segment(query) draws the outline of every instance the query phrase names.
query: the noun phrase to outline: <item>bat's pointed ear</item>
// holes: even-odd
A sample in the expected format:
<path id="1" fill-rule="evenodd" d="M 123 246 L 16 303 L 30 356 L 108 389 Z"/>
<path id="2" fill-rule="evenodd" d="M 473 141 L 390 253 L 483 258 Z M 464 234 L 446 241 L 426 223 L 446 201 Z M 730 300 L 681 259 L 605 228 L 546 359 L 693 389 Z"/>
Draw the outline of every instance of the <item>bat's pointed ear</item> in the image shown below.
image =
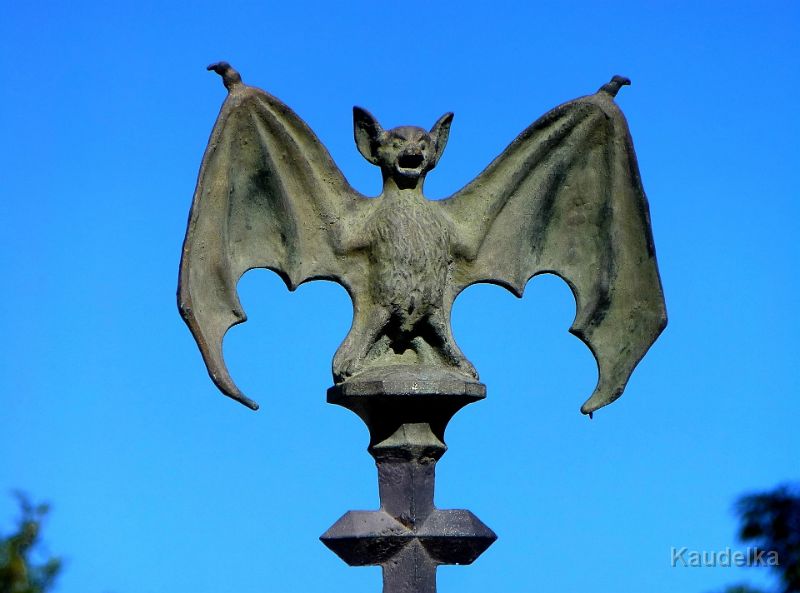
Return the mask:
<path id="1" fill-rule="evenodd" d="M 438 163 L 448 140 L 450 129 L 454 115 L 452 112 L 448 112 L 438 119 L 431 129 L 429 134 L 434 143 L 435 149 L 435 155 L 434 164 Z"/>
<path id="2" fill-rule="evenodd" d="M 370 162 L 377 165 L 378 163 L 377 149 L 384 133 L 383 129 L 374 116 L 366 110 L 357 106 L 353 108 L 354 132 L 355 142 L 360 153 Z"/>

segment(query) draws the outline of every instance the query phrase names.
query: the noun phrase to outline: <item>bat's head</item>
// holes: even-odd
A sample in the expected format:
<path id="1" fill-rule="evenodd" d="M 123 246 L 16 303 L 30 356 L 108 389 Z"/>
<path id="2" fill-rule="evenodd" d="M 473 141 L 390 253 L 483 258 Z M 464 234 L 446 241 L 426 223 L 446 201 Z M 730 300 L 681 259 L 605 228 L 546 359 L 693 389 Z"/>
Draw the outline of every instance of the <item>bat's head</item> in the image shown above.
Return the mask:
<path id="1" fill-rule="evenodd" d="M 370 162 L 380 167 L 385 178 L 389 176 L 405 186 L 410 182 L 414 184 L 434 168 L 442 154 L 448 138 L 453 115 L 449 112 L 440 118 L 429 131 L 415 126 L 402 126 L 385 131 L 370 113 L 358 107 L 354 107 L 354 133 L 357 146 L 362 155 Z"/>

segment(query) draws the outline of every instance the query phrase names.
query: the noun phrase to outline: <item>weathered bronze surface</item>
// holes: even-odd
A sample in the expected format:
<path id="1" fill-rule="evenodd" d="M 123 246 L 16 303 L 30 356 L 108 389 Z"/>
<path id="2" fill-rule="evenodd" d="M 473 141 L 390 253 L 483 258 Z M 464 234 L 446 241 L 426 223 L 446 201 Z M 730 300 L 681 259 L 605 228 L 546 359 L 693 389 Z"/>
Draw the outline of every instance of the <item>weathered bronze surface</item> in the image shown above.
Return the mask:
<path id="1" fill-rule="evenodd" d="M 328 401 L 345 407 L 358 414 L 370 429 L 370 453 L 376 460 L 381 505 L 377 511 L 350 511 L 340 518 L 320 539 L 350 566 L 379 565 L 383 568 L 384 593 L 436 593 L 436 567 L 443 564 L 470 564 L 496 540 L 496 535 L 468 510 L 440 510 L 434 506 L 435 464 L 445 452 L 444 430 L 451 417 L 462 407 L 485 397 L 485 386 L 460 374 L 437 367 L 399 366 L 368 371 L 328 390 Z"/>
<path id="2" fill-rule="evenodd" d="M 613 99 L 627 79 L 616 76 L 596 93 L 561 105 L 532 124 L 470 184 L 443 201 L 428 201 L 422 193 L 425 177 L 443 155 L 453 116 L 445 113 L 430 130 L 407 126 L 385 131 L 367 111 L 354 107 L 355 143 L 363 156 L 382 170 L 384 191 L 376 198 L 366 198 L 352 189 L 312 131 L 282 102 L 261 90 L 245 85 L 230 64 L 220 63 L 208 67 L 221 75 L 228 92 L 203 159 L 183 250 L 178 293 L 180 310 L 198 343 L 212 379 L 225 394 L 255 409 L 257 405 L 238 391 L 222 359 L 222 339 L 229 328 L 246 320 L 235 289 L 241 274 L 254 267 L 272 268 L 292 290 L 307 280 L 328 279 L 343 284 L 354 302 L 354 324 L 333 359 L 334 385 L 327 400 L 356 412 L 370 429 L 370 451 L 377 463 L 381 506 L 377 511 L 349 511 L 322 536 L 322 541 L 350 565 L 382 565 L 385 593 L 435 593 L 438 564 L 471 564 L 496 538 L 495 534 L 467 510 L 438 510 L 433 503 L 435 464 L 445 451 L 444 434 L 447 423 L 460 408 L 485 397 L 485 386 L 454 341 L 450 326 L 451 303 L 464 288 L 479 281 L 502 285 L 520 297 L 529 278 L 540 273 L 556 273 L 572 287 L 578 308 L 571 330 L 589 346 L 598 362 L 599 378 L 595 391 L 580 410 L 587 414 L 619 398 L 633 369 L 667 323 L 651 234 L 648 209 L 627 124 Z"/>
<path id="3" fill-rule="evenodd" d="M 632 370 L 667 323 L 650 227 L 648 207 L 627 125 L 613 98 L 627 79 L 615 77 L 595 94 L 566 103 L 537 120 L 473 181 L 445 201 L 428 201 L 422 193 L 424 179 L 443 154 L 453 116 L 447 113 L 429 131 L 407 126 L 385 131 L 367 111 L 354 107 L 355 138 L 359 151 L 382 170 L 384 191 L 376 199 L 362 196 L 349 185 L 311 129 L 282 102 L 261 90 L 245 85 L 231 66 L 223 62 L 209 67 L 221 75 L 228 92 L 203 160 L 183 250 L 179 290 L 180 310 L 198 342 L 212 379 L 225 394 L 255 409 L 257 405 L 238 391 L 222 359 L 222 338 L 230 327 L 246 320 L 235 289 L 241 274 L 257 266 L 278 272 L 291 290 L 307 280 L 326 279 L 344 284 L 354 303 L 354 325 L 333 359 L 333 375 L 338 384 L 367 370 L 412 364 L 452 368 L 472 380 L 479 376 L 453 340 L 449 319 L 453 300 L 467 286 L 480 282 L 498 283 L 520 297 L 528 280 L 538 273 L 554 273 L 566 280 L 575 294 L 578 313 L 570 331 L 590 346 L 600 368 L 597 388 L 581 410 L 588 414 L 620 396 Z"/>

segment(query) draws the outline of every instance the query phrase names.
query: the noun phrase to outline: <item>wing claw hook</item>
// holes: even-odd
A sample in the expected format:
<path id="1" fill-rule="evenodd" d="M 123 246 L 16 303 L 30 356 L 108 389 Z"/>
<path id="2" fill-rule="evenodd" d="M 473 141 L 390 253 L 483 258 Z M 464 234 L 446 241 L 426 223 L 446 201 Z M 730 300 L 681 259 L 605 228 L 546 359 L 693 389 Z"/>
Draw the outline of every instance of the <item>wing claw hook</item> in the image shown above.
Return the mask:
<path id="1" fill-rule="evenodd" d="M 612 98 L 616 96 L 622 86 L 631 85 L 631 79 L 618 75 L 614 75 L 610 81 L 602 86 L 598 91 L 610 95 Z"/>
<path id="2" fill-rule="evenodd" d="M 223 61 L 211 64 L 207 68 L 208 71 L 213 71 L 222 77 L 224 85 L 229 92 L 237 85 L 242 84 L 242 78 L 238 71 L 233 68 L 228 62 Z"/>

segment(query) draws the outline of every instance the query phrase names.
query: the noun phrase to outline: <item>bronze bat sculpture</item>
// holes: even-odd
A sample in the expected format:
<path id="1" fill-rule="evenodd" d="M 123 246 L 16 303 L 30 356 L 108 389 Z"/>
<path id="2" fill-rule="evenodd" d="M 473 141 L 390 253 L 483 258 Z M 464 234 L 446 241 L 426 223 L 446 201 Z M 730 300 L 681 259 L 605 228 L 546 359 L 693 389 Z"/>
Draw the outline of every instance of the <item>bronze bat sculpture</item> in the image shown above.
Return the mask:
<path id="1" fill-rule="evenodd" d="M 180 309 L 200 348 L 211 378 L 223 393 L 256 410 L 257 405 L 241 393 L 229 375 L 222 357 L 222 339 L 229 328 L 246 320 L 236 292 L 238 279 L 250 268 L 268 268 L 281 275 L 290 290 L 309 280 L 326 279 L 341 283 L 353 299 L 353 326 L 332 360 L 337 384 L 370 370 L 401 365 L 442 368 L 472 380 L 478 375 L 456 344 L 450 328 L 450 310 L 455 297 L 470 284 L 485 282 L 501 285 L 520 297 L 529 278 L 541 273 L 557 274 L 569 284 L 577 301 L 577 314 L 570 331 L 590 346 L 600 370 L 597 387 L 580 410 L 587 415 L 619 398 L 633 369 L 666 325 L 666 314 L 651 232 L 648 208 L 627 123 L 613 98 L 628 79 L 616 76 L 594 94 L 561 105 L 534 122 L 472 182 L 445 200 L 426 200 L 422 191 L 425 178 L 442 156 L 454 115 L 444 114 L 429 131 L 409 125 L 386 131 L 368 111 L 354 107 L 355 140 L 360 153 L 383 172 L 383 191 L 376 199 L 363 196 L 351 187 L 316 136 L 295 113 L 275 97 L 243 83 L 239 74 L 225 62 L 208 66 L 221 76 L 228 91 L 202 162 L 183 249 L 178 295 Z"/>

